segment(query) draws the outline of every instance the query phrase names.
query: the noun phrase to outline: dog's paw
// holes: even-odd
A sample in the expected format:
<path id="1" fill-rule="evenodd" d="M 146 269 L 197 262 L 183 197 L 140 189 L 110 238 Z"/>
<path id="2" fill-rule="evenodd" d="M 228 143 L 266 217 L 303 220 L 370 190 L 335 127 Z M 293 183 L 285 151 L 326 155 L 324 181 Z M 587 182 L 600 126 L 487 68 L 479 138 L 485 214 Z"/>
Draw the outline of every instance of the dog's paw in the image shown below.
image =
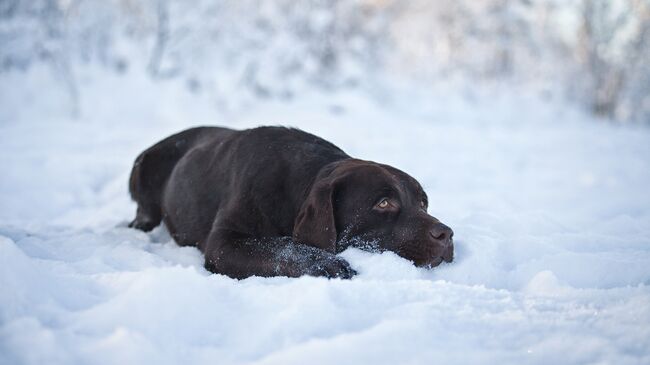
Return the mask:
<path id="1" fill-rule="evenodd" d="M 355 270 L 351 268 L 350 264 L 345 260 L 333 255 L 332 256 L 321 259 L 315 262 L 307 271 L 307 275 L 316 276 L 320 276 L 328 278 L 333 278 L 350 279 L 358 273 Z"/>
<path id="2" fill-rule="evenodd" d="M 140 230 L 146 232 L 153 230 L 158 224 L 149 220 L 144 220 L 139 218 L 135 218 L 132 222 L 128 224 L 128 227 Z"/>

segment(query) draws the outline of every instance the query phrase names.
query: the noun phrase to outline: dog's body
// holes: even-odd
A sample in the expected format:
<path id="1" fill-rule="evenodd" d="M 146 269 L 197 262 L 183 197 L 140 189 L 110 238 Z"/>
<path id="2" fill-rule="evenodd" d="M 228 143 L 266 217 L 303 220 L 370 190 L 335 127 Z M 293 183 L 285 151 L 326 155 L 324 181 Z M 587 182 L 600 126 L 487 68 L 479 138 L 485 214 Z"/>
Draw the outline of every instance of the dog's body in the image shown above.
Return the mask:
<path id="1" fill-rule="evenodd" d="M 137 216 L 130 226 L 147 231 L 164 221 L 174 239 L 181 245 L 196 245 L 205 254 L 207 270 L 237 278 L 252 276 L 293 276 L 310 275 L 348 278 L 355 275 L 348 262 L 334 255 L 349 245 L 367 245 L 369 241 L 378 250 L 392 250 L 420 265 L 437 265 L 443 260 L 451 262 L 453 251 L 451 230 L 426 213 L 426 196 L 417 182 L 406 174 L 389 166 L 353 159 L 331 143 L 300 130 L 277 127 L 263 127 L 240 131 L 215 127 L 200 127 L 187 130 L 169 137 L 146 150 L 136 159 L 130 179 L 130 193 L 138 205 Z"/>

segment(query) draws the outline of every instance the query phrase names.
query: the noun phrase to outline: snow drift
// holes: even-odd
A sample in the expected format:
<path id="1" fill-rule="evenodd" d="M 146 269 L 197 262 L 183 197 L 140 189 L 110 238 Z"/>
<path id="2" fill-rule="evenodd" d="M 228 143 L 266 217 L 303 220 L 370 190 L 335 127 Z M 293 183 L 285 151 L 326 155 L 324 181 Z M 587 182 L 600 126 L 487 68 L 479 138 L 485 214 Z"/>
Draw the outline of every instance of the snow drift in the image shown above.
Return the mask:
<path id="1" fill-rule="evenodd" d="M 126 363 L 258 363 L 262 364 L 313 363 L 602 363 L 637 364 L 650 362 L 650 195 L 646 192 L 650 176 L 650 131 L 638 128 L 623 128 L 593 120 L 562 105 L 505 93 L 481 95 L 410 93 L 397 87 L 391 99 L 377 102 L 356 91 L 323 94 L 308 90 L 294 102 L 260 102 L 235 118 L 225 119 L 199 98 L 189 98 L 173 84 L 99 74 L 87 88 L 87 111 L 83 120 L 68 119 L 48 110 L 43 101 L 26 97 L 34 88 L 2 88 L 3 96 L 32 102 L 33 108 L 8 107 L 14 111 L 0 123 L 0 162 L 3 167 L 0 197 L 0 362 L 13 364 Z M 125 228 L 136 207 L 128 198 L 126 181 L 132 161 L 139 151 L 167 134 L 208 120 L 240 129 L 260 123 L 294 125 L 327 138 L 354 156 L 394 164 L 419 179 L 430 196 L 431 212 L 456 230 L 456 261 L 432 270 L 420 269 L 391 253 L 373 254 L 350 248 L 342 254 L 360 274 L 350 281 L 315 278 L 251 278 L 239 281 L 204 271 L 198 250 L 176 246 L 162 226 L 149 234 Z M 28 85 L 46 84 L 36 70 L 19 76 Z M 105 105 L 105 90 L 112 90 L 111 106 Z"/>

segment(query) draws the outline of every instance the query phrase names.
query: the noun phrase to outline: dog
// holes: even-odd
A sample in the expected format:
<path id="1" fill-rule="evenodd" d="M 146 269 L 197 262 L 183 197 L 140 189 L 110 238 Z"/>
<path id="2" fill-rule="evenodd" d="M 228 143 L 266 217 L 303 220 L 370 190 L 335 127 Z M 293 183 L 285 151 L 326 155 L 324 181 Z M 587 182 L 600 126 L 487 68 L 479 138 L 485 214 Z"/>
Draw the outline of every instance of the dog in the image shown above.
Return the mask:
<path id="1" fill-rule="evenodd" d="M 377 252 L 392 251 L 419 266 L 433 267 L 453 260 L 453 230 L 427 213 L 428 201 L 422 186 L 411 176 L 391 166 L 353 158 L 328 141 L 297 129 L 281 127 L 260 127 L 241 131 L 219 127 L 196 127 L 170 136 L 141 153 L 136 159 L 130 176 L 129 187 L 131 196 L 137 204 L 136 218 L 128 226 L 149 232 L 163 221 L 174 240 L 181 246 L 196 246 L 204 254 L 206 270 L 238 279 L 254 276 L 278 276 L 297 277 L 306 275 L 348 279 L 356 274 L 347 261 L 336 255 L 350 246 Z"/>

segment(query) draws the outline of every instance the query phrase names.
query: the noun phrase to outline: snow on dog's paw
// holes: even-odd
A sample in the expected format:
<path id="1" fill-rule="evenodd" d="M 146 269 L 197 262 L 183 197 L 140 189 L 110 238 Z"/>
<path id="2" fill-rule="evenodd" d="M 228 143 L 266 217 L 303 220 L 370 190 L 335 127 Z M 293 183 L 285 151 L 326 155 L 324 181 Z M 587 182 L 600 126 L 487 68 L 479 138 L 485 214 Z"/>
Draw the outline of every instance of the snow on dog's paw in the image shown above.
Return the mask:
<path id="1" fill-rule="evenodd" d="M 350 264 L 345 260 L 334 255 L 333 257 L 329 257 L 316 261 L 307 271 L 307 275 L 316 276 L 320 276 L 328 278 L 333 278 L 350 279 L 358 273 L 355 270 L 351 268 Z"/>

